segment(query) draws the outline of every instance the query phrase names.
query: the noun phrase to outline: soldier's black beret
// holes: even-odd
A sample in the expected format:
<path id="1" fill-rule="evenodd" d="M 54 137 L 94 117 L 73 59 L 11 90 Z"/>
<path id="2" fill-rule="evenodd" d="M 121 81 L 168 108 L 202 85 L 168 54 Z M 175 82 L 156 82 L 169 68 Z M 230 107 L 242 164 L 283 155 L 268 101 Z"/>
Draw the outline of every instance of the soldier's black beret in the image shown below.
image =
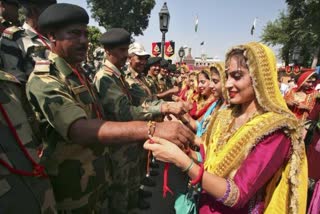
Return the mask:
<path id="1" fill-rule="evenodd" d="M 168 66 L 168 70 L 171 72 L 175 72 L 177 69 L 175 64 L 169 64 Z"/>
<path id="2" fill-rule="evenodd" d="M 161 57 L 150 57 L 149 59 L 148 57 L 147 66 L 149 67 L 157 63 L 160 63 L 162 59 Z"/>
<path id="3" fill-rule="evenodd" d="M 21 3 L 19 4 L 26 5 L 30 4 L 43 5 L 47 5 L 56 4 L 57 2 L 57 0 L 17 0 Z"/>
<path id="4" fill-rule="evenodd" d="M 89 22 L 89 17 L 86 11 L 86 10 L 79 6 L 71 4 L 65 3 L 61 3 L 57 4 L 54 4 L 50 6 L 43 11 L 39 17 L 38 23 L 39 29 L 44 30 L 50 28 L 56 28 L 61 27 L 72 24 L 88 24 Z"/>
<path id="5" fill-rule="evenodd" d="M 131 36 L 129 32 L 122 28 L 113 28 L 102 34 L 102 36 L 100 38 L 100 42 L 103 46 L 112 48 L 117 46 L 124 45 L 129 45 L 131 42 Z"/>
<path id="6" fill-rule="evenodd" d="M 160 62 L 160 67 L 164 68 L 168 68 L 169 64 L 169 63 L 166 59 L 162 59 Z"/>
<path id="7" fill-rule="evenodd" d="M 9 4 L 13 4 L 19 6 L 20 2 L 17 0 L 3 0 L 1 1 L 5 2 Z"/>

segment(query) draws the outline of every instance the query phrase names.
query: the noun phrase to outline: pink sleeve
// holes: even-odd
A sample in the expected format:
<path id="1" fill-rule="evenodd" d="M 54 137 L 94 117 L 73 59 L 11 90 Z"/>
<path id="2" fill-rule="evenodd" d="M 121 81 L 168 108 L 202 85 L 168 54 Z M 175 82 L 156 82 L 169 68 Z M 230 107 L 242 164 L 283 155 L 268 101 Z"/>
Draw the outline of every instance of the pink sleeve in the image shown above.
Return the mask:
<path id="1" fill-rule="evenodd" d="M 237 172 L 234 178 L 234 181 L 237 186 L 239 190 L 239 197 L 236 203 L 233 207 L 236 208 L 240 208 L 246 205 L 256 192 L 261 188 L 271 179 L 274 174 L 282 165 L 287 159 L 289 152 L 291 143 L 289 138 L 280 130 L 263 139 L 252 151 L 245 160 L 242 165 Z"/>

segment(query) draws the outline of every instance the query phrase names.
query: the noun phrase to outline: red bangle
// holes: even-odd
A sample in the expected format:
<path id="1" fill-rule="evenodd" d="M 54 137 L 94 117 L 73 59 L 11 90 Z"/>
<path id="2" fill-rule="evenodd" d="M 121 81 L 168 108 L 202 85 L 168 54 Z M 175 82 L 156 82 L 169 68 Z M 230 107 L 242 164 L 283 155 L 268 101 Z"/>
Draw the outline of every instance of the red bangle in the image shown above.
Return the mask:
<path id="1" fill-rule="evenodd" d="M 204 166 L 201 162 L 199 172 L 196 178 L 192 180 L 191 181 L 191 185 L 193 185 L 193 186 L 201 182 L 204 172 Z"/>

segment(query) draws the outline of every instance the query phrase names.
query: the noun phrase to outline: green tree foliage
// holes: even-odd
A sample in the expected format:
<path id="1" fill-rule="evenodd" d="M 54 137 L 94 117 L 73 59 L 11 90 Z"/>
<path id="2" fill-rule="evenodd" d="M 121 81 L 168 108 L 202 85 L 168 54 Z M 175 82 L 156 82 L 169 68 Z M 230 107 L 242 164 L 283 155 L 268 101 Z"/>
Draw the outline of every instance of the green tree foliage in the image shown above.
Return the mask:
<path id="1" fill-rule="evenodd" d="M 287 64 L 291 61 L 292 63 L 292 53 L 298 48 L 300 51 L 303 66 L 308 66 L 312 65 L 315 66 L 319 55 L 320 39 L 320 25 L 317 23 L 320 17 L 320 0 L 307 0 L 303 1 L 299 0 L 286 0 L 288 7 L 287 13 L 281 12 L 278 18 L 272 22 L 268 22 L 263 31 L 262 40 L 263 41 L 270 45 L 279 45 L 282 47 L 280 53 L 281 57 Z"/>
<path id="2" fill-rule="evenodd" d="M 89 36 L 88 34 L 89 42 L 88 56 L 91 61 L 93 58 L 93 53 L 95 49 L 99 46 L 99 40 L 101 36 L 102 33 L 100 32 L 99 28 L 98 28 L 94 26 L 88 26 L 88 30 Z"/>
<path id="3" fill-rule="evenodd" d="M 99 40 L 101 36 L 102 33 L 100 32 L 99 28 L 98 28 L 94 26 L 88 26 L 88 30 L 89 36 L 88 34 L 89 40 L 89 41 L 94 48 L 97 48 L 95 47 L 99 46 Z"/>
<path id="4" fill-rule="evenodd" d="M 106 29 L 117 27 L 121 27 L 125 29 L 132 34 L 136 35 L 143 35 L 143 31 L 148 27 L 150 15 L 151 11 L 155 5 L 155 0 L 86 0 L 91 10 L 94 19 L 102 26 Z"/>
<path id="5" fill-rule="evenodd" d="M 290 36 L 291 25 L 292 25 L 290 18 L 283 12 L 281 12 L 278 18 L 273 22 L 269 21 L 263 31 L 263 33 L 261 37 L 262 41 L 269 45 L 274 46 L 279 45 L 283 48 L 280 49 L 280 57 L 284 60 L 286 64 L 289 64 L 290 58 L 290 50 L 292 49 L 293 45 L 293 40 Z"/>

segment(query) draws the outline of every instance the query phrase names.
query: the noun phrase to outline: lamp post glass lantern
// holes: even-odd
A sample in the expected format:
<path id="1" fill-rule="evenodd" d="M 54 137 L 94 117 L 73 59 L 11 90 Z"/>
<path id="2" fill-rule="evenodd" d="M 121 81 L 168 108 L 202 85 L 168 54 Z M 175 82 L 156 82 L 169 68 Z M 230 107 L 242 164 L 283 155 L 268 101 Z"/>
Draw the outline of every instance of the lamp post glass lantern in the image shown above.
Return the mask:
<path id="1" fill-rule="evenodd" d="M 301 54 L 301 47 L 298 47 L 294 48 L 292 55 L 292 58 L 294 65 L 301 65 L 303 61 L 303 56 Z"/>
<path id="2" fill-rule="evenodd" d="M 161 9 L 159 13 L 160 29 L 160 30 L 162 33 L 161 50 L 161 55 L 163 59 L 164 57 L 164 49 L 165 37 L 165 33 L 168 32 L 170 17 L 169 11 L 168 10 L 167 3 L 165 2 Z"/>
<path id="3" fill-rule="evenodd" d="M 180 58 L 180 67 L 182 64 L 182 60 L 185 55 L 185 51 L 183 47 L 180 47 L 179 52 L 178 50 L 178 54 Z"/>

